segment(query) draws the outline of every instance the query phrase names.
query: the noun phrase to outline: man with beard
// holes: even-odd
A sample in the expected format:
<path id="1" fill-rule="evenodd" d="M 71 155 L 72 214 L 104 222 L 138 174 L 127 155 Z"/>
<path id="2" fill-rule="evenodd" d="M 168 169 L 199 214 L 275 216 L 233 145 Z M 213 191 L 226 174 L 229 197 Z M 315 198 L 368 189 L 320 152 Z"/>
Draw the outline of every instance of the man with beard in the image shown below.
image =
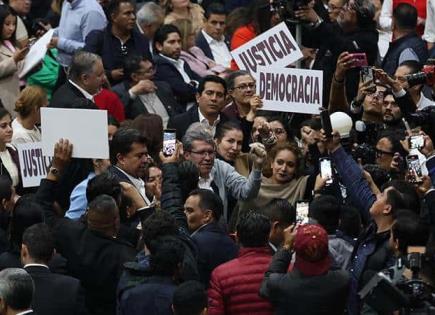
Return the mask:
<path id="1" fill-rule="evenodd" d="M 384 128 L 390 130 L 396 130 L 401 133 L 405 132 L 404 131 L 404 127 L 402 121 L 402 113 L 399 106 L 397 104 L 391 91 L 392 90 L 387 90 L 384 96 L 384 100 L 382 108 L 382 115 L 384 124 Z"/>
<path id="2" fill-rule="evenodd" d="M 154 59 L 155 60 L 156 70 L 155 79 L 158 81 L 162 81 L 166 82 L 170 85 L 177 100 L 180 105 L 187 110 L 194 106 L 195 102 L 196 89 L 200 78 L 193 72 L 187 63 L 180 59 L 181 49 L 181 34 L 176 26 L 168 24 L 159 28 L 155 34 L 154 41 L 155 47 L 158 52 Z"/>

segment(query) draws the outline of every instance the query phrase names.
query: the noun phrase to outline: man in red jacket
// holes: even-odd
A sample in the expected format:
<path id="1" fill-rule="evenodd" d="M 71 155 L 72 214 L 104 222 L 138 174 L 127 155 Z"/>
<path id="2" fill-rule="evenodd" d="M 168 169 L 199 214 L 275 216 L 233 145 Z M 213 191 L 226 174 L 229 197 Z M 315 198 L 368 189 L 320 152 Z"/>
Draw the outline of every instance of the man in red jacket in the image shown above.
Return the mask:
<path id="1" fill-rule="evenodd" d="M 272 252 L 268 244 L 268 240 L 271 226 L 270 221 L 265 215 L 258 213 L 251 212 L 240 218 L 237 228 L 237 239 L 241 246 L 238 258 L 232 260 L 219 266 L 213 271 L 210 282 L 210 287 L 208 292 L 209 300 L 208 315 L 233 315 L 237 314 L 266 315 L 273 314 L 273 309 L 271 304 L 266 300 L 260 297 L 258 293 L 265 271 L 267 270 L 272 258 Z"/>

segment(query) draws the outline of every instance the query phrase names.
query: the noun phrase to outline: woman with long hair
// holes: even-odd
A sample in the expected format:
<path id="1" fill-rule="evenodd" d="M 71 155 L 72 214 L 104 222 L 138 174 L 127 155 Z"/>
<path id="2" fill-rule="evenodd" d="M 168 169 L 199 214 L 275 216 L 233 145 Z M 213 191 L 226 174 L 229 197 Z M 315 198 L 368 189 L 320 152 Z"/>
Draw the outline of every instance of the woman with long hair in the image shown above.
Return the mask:
<path id="1" fill-rule="evenodd" d="M 192 23 L 192 28 L 195 34 L 202 28 L 204 21 L 204 10 L 200 5 L 192 3 L 190 0 L 164 0 L 162 4 L 165 10 L 166 15 L 164 21 L 165 24 L 172 24 L 175 20 L 180 19 L 189 19 Z"/>

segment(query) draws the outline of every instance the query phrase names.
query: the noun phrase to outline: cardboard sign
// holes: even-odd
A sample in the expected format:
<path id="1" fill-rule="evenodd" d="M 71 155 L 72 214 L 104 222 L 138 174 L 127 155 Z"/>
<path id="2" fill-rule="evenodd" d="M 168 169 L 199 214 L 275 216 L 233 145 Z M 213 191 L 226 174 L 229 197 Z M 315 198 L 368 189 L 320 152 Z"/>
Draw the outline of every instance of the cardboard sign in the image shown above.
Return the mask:
<path id="1" fill-rule="evenodd" d="M 109 159 L 108 125 L 107 110 L 73 109 L 50 108 L 42 107 L 41 111 L 42 146 L 44 155 L 53 155 L 55 144 L 61 139 L 67 139 L 73 146 L 72 157 L 77 158 Z"/>
<path id="2" fill-rule="evenodd" d="M 22 179 L 23 187 L 36 187 L 40 185 L 40 181 L 47 176 L 51 164 L 52 158 L 43 154 L 41 142 L 32 142 L 34 143 L 16 144 L 19 156 L 20 170 Z"/>
<path id="3" fill-rule="evenodd" d="M 47 46 L 50 42 L 52 38 L 54 33 L 54 29 L 51 29 L 48 31 L 31 46 L 29 51 L 24 60 L 23 68 L 19 74 L 19 78 L 22 78 L 28 73 L 43 60 L 48 50 Z"/>
<path id="4" fill-rule="evenodd" d="M 263 105 L 262 110 L 278 111 L 300 113 L 315 114 L 319 114 L 319 109 L 322 105 L 323 75 L 322 71 L 272 67 L 274 68 L 259 67 L 259 72 L 255 75 L 257 87 L 257 92 L 263 100 Z"/>
<path id="5" fill-rule="evenodd" d="M 285 67 L 298 60 L 303 57 L 303 55 L 297 43 L 291 34 L 284 22 L 282 22 L 274 27 L 234 50 L 231 53 L 235 61 L 240 69 L 246 70 L 253 74 L 258 72 L 258 66 L 264 66 Z"/>

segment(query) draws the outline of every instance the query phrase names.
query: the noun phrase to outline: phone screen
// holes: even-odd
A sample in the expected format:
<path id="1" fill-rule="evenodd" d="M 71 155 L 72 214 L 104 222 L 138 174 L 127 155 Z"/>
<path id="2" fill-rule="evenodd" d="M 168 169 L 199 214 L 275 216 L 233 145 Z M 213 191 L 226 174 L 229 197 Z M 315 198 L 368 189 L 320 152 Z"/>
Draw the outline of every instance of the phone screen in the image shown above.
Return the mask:
<path id="1" fill-rule="evenodd" d="M 332 170 L 331 161 L 329 158 L 321 158 L 320 160 L 319 158 L 320 166 L 320 174 L 322 178 L 327 179 L 326 184 L 328 185 L 332 184 L 333 180 L 333 174 Z"/>
<path id="2" fill-rule="evenodd" d="M 168 130 L 164 130 L 163 139 L 163 154 L 166 156 L 170 156 L 174 154 L 175 153 L 176 145 L 176 131 L 172 129 L 166 129 Z"/>
<path id="3" fill-rule="evenodd" d="M 373 69 L 371 67 L 367 66 L 363 66 L 361 69 L 361 78 L 363 83 L 372 82 L 374 81 Z"/>
<path id="4" fill-rule="evenodd" d="M 421 167 L 419 159 L 417 155 L 410 155 L 405 159 L 407 160 L 410 182 L 414 183 L 418 183 L 422 182 L 422 174 Z"/>
<path id="5" fill-rule="evenodd" d="M 355 67 L 353 68 L 368 66 L 368 63 L 366 53 L 354 53 L 352 54 L 351 55 L 353 60 L 352 67 Z"/>
<path id="6" fill-rule="evenodd" d="M 296 203 L 296 222 L 300 224 L 304 224 L 308 223 L 308 219 L 309 203 L 308 201 L 299 201 L 297 202 Z"/>
<path id="7" fill-rule="evenodd" d="M 420 149 L 424 147 L 424 137 L 422 135 L 419 135 L 415 136 L 411 136 L 410 139 L 410 149 Z"/>

